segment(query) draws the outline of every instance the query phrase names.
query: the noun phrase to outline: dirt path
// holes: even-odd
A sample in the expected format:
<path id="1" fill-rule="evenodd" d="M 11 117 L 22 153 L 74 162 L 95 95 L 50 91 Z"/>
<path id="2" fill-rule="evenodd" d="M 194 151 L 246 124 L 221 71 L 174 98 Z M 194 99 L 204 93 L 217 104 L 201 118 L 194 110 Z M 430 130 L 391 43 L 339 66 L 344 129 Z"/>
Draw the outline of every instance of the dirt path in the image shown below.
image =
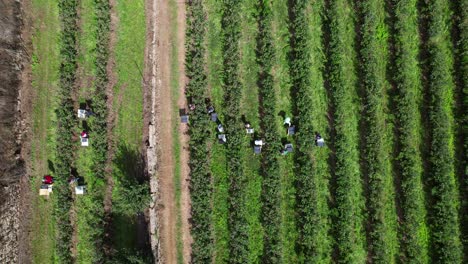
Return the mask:
<path id="1" fill-rule="evenodd" d="M 182 234 L 183 249 L 184 263 L 190 263 L 192 238 L 190 232 L 190 225 L 189 220 L 191 217 L 191 207 L 189 186 L 190 184 L 190 170 L 188 165 L 189 159 L 188 144 L 189 138 L 187 132 L 187 126 L 182 124 L 179 127 L 179 135 L 180 144 L 182 147 L 180 155 L 181 167 L 181 204 Z M 186 9 L 185 2 L 177 2 L 177 18 L 178 30 L 177 34 L 178 48 L 179 85 L 179 96 L 178 105 L 179 109 L 187 106 L 187 103 L 185 95 L 185 88 L 187 83 L 187 79 L 185 73 L 185 29 Z"/>
<path id="2" fill-rule="evenodd" d="M 108 152 L 105 170 L 105 177 L 107 182 L 104 199 L 104 215 L 105 231 L 104 248 L 106 256 L 110 254 L 112 218 L 111 214 L 112 212 L 112 193 L 114 185 L 112 170 L 112 164 L 115 154 L 115 143 L 113 134 L 113 130 L 115 126 L 116 114 L 114 107 L 113 109 L 114 95 L 114 88 L 118 81 L 117 75 L 115 71 L 115 48 L 117 40 L 118 17 L 116 7 L 116 0 L 109 0 L 110 8 L 110 21 L 109 44 L 109 55 L 107 67 L 106 69 L 108 78 L 108 83 L 106 88 L 107 102 L 107 113 L 108 111 L 107 122 Z"/>
<path id="3" fill-rule="evenodd" d="M 164 259 L 164 263 L 177 263 L 176 246 L 176 208 L 174 192 L 175 191 L 173 178 L 174 176 L 174 160 L 172 132 L 172 115 L 173 107 L 171 98 L 170 81 L 170 17 L 168 0 L 158 0 L 159 6 L 159 21 L 160 25 L 158 37 L 159 38 L 160 66 L 159 80 L 161 84 L 160 89 L 160 98 L 159 103 L 161 112 L 159 116 L 160 124 L 160 132 L 159 142 L 161 151 L 160 164 L 158 170 L 160 189 L 160 207 L 162 252 Z"/>
<path id="4" fill-rule="evenodd" d="M 171 98 L 170 79 L 171 75 L 170 63 L 171 45 L 170 41 L 171 31 L 171 19 L 169 9 L 169 0 L 147 0 L 147 20 L 148 24 L 145 79 L 145 123 L 149 126 L 145 128 L 147 149 L 146 156 L 153 200 L 150 210 L 150 228 L 152 249 L 157 263 L 177 263 L 176 226 L 178 212 L 175 197 L 174 174 L 174 160 L 172 127 L 173 121 L 172 117 L 173 107 Z M 188 138 L 185 134 L 187 126 L 180 126 L 180 139 L 183 150 L 181 154 L 181 183 L 182 189 L 181 200 L 182 236 L 184 261 L 189 262 L 191 253 L 190 246 L 191 242 L 189 221 L 190 213 L 190 202 L 188 180 L 189 175 L 187 146 Z M 179 51 L 178 57 L 180 96 L 176 105 L 183 109 L 186 105 L 184 94 L 185 82 L 184 62 L 185 8 L 183 2 L 178 2 L 177 33 L 177 43 Z"/>

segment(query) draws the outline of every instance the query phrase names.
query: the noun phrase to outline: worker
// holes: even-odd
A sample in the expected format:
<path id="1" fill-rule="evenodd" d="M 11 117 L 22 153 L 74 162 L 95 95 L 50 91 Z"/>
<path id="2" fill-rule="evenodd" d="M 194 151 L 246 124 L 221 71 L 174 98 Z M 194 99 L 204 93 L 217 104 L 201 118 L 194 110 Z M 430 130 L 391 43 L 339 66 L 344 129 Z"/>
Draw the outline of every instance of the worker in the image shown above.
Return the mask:
<path id="1" fill-rule="evenodd" d="M 189 109 L 190 111 L 194 111 L 196 107 L 195 104 L 189 104 Z"/>
<path id="2" fill-rule="evenodd" d="M 218 142 L 221 144 L 223 144 L 227 142 L 226 135 L 224 134 L 219 134 L 218 137 Z"/>
<path id="3" fill-rule="evenodd" d="M 317 146 L 322 147 L 325 145 L 324 139 L 321 136 L 317 131 L 315 134 L 315 142 Z"/>
<path id="4" fill-rule="evenodd" d="M 220 133 L 223 133 L 224 131 L 224 129 L 221 123 L 219 124 L 218 124 L 217 128 Z"/>
<path id="5" fill-rule="evenodd" d="M 264 144 L 263 140 L 259 139 L 260 140 L 255 140 L 254 143 L 255 145 L 260 146 L 264 145 L 265 143 Z"/>
<path id="6" fill-rule="evenodd" d="M 286 117 L 284 121 L 284 125 L 286 125 L 287 124 L 289 128 L 291 125 L 291 118 L 290 117 Z"/>
<path id="7" fill-rule="evenodd" d="M 95 115 L 95 113 L 90 110 L 86 110 L 86 117 L 89 117 Z"/>
<path id="8" fill-rule="evenodd" d="M 81 133 L 81 137 L 84 138 L 88 138 L 88 134 L 84 129 Z"/>
<path id="9" fill-rule="evenodd" d="M 86 113 L 86 117 L 92 116 L 96 114 L 91 110 L 91 107 L 87 104 L 86 103 L 85 109 Z"/>
<path id="10" fill-rule="evenodd" d="M 52 176 L 48 175 L 45 175 L 42 180 L 42 183 L 45 184 L 53 184 L 54 180 Z"/>
<path id="11" fill-rule="evenodd" d="M 68 181 L 70 185 L 71 184 L 72 184 L 79 181 L 80 178 L 78 177 L 71 176 Z"/>
<path id="12" fill-rule="evenodd" d="M 252 128 L 250 123 L 247 122 L 245 125 L 245 127 L 247 134 L 252 134 L 254 133 L 254 129 Z"/>
<path id="13" fill-rule="evenodd" d="M 213 113 L 215 110 L 213 106 L 211 105 L 207 108 L 208 114 L 209 114 Z"/>
<path id="14" fill-rule="evenodd" d="M 315 140 L 317 141 L 323 138 L 321 136 L 320 134 L 321 133 L 316 132 L 315 135 Z"/>

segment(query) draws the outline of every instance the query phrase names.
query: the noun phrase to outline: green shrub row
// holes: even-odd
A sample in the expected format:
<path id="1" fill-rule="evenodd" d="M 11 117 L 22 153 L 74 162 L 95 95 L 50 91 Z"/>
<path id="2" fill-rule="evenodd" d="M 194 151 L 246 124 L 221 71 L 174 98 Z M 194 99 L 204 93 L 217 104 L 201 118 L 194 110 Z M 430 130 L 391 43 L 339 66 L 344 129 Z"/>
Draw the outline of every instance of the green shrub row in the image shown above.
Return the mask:
<path id="1" fill-rule="evenodd" d="M 454 170 L 454 152 L 453 115 L 452 111 L 454 86 L 453 73 L 453 57 L 450 34 L 451 26 L 451 16 L 448 1 L 436 0 L 428 2 L 427 8 L 428 26 L 426 47 L 429 56 L 428 67 L 428 120 L 430 140 L 429 147 L 429 177 L 431 189 L 431 203 L 430 210 L 432 260 L 437 263 L 461 263 L 461 256 L 460 225 L 457 211 L 458 207 L 458 193 L 456 188 Z"/>
<path id="2" fill-rule="evenodd" d="M 261 157 L 262 161 L 261 170 L 261 175 L 263 176 L 262 195 L 262 215 L 261 220 L 264 231 L 264 248 L 262 260 L 263 263 L 281 263 L 280 232 L 281 223 L 280 204 L 280 180 L 279 151 L 281 148 L 277 124 L 276 96 L 272 72 L 272 68 L 274 63 L 274 47 L 272 41 L 272 13 L 270 1 L 266 0 L 260 0 L 257 6 L 258 14 L 257 21 L 259 30 L 257 40 L 257 61 L 260 67 L 260 71 L 258 75 L 259 95 L 259 102 L 261 134 L 261 137 L 270 143 L 263 148 Z"/>
<path id="3" fill-rule="evenodd" d="M 94 96 L 92 99 L 93 109 L 95 116 L 92 126 L 94 158 L 93 171 L 98 178 L 105 179 L 105 169 L 107 160 L 108 144 L 107 127 L 108 129 L 107 120 L 108 113 L 107 100 L 107 91 L 108 81 L 107 68 L 109 57 L 110 18 L 110 7 L 109 0 L 95 0 L 96 26 L 96 57 L 95 61 L 96 73 L 95 86 L 96 88 Z"/>
<path id="4" fill-rule="evenodd" d="M 107 91 L 108 81 L 107 68 L 109 56 L 110 13 L 110 7 L 109 0 L 94 0 L 94 9 L 96 20 L 96 47 L 95 52 L 96 56 L 94 62 L 96 71 L 95 82 L 95 92 L 92 101 L 92 109 L 95 115 L 90 122 L 91 135 L 92 139 L 91 146 L 93 150 L 92 159 L 93 157 L 92 171 L 94 176 L 97 181 L 90 190 L 89 194 L 93 205 L 90 211 L 86 211 L 89 215 L 87 224 L 93 232 L 87 235 L 92 239 L 94 247 L 92 251 L 94 253 L 93 258 L 93 263 L 100 263 L 104 262 L 105 256 L 103 251 L 105 226 L 104 219 L 104 180 L 106 176 L 106 168 L 108 152 L 108 135 L 107 131 L 108 127 L 107 120 L 108 113 L 107 102 Z"/>
<path id="5" fill-rule="evenodd" d="M 419 109 L 422 97 L 422 88 L 418 58 L 420 41 L 419 42 L 417 0 L 399 0 L 394 2 L 394 33 L 395 57 L 394 80 L 397 88 L 396 107 L 397 150 L 397 171 L 401 180 L 401 190 L 399 194 L 399 201 L 402 213 L 402 217 L 399 230 L 400 250 L 400 260 L 405 263 L 428 263 L 428 249 L 426 216 L 427 214 L 424 203 L 424 195 L 422 179 L 422 161 L 420 148 L 421 140 L 421 115 Z"/>
<path id="6" fill-rule="evenodd" d="M 205 56 L 206 16 L 202 0 L 193 0 L 187 6 L 186 50 L 186 74 L 189 79 L 186 89 L 186 95 L 192 103 L 197 106 L 190 116 L 190 127 L 189 131 L 190 139 L 189 143 L 190 153 L 190 159 L 189 164 L 191 177 L 190 188 L 192 211 L 192 227 L 191 234 L 193 238 L 192 251 L 192 263 L 211 263 L 213 249 L 211 229 L 211 204 L 210 204 L 212 193 L 210 167 L 210 160 L 207 156 L 207 151 L 212 127 L 207 116 L 205 99 L 207 95 L 207 80 L 205 70 Z"/>
<path id="7" fill-rule="evenodd" d="M 295 136 L 296 141 L 295 162 L 297 213 L 297 220 L 299 235 L 298 242 L 298 254 L 304 261 L 313 263 L 330 261 L 331 251 L 328 199 L 328 172 L 326 168 L 327 159 L 319 161 L 318 157 L 322 155 L 312 150 L 316 148 L 314 142 L 315 132 L 320 132 L 323 136 L 325 131 L 319 131 L 318 117 L 314 115 L 320 106 L 314 104 L 319 101 L 319 89 L 323 89 L 322 70 L 324 61 L 320 51 L 322 43 L 322 34 L 320 30 L 316 31 L 312 29 L 320 29 L 322 25 L 323 0 L 313 2 L 301 0 L 293 0 L 290 5 L 290 14 L 291 44 L 292 50 L 290 64 L 290 73 L 292 81 L 292 89 L 293 99 L 292 104 L 295 117 L 294 121 L 298 130 Z"/>
<path id="8" fill-rule="evenodd" d="M 457 173 L 460 180 L 461 200 L 461 205 L 460 209 L 461 213 L 462 233 L 462 243 L 464 246 L 464 263 L 468 262 L 468 110 L 467 112 L 468 106 L 468 2 L 463 0 L 456 2 L 454 11 L 458 17 L 456 28 L 458 32 L 458 38 L 456 41 L 457 50 L 456 57 L 458 60 L 457 65 L 458 97 L 458 132 L 459 139 L 457 144 L 461 144 L 458 148 L 458 166 Z"/>
<path id="9" fill-rule="evenodd" d="M 334 228 L 333 232 L 336 240 L 336 254 L 339 262 L 354 263 L 364 263 L 366 259 L 366 252 L 364 248 L 365 241 L 363 231 L 363 214 L 364 202 L 359 162 L 358 143 L 359 139 L 358 128 L 358 119 L 356 93 L 356 72 L 354 67 L 356 60 L 354 42 L 355 36 L 354 27 L 355 21 L 353 3 L 348 0 L 335 0 L 330 3 L 328 11 L 330 41 L 329 46 L 328 79 L 330 87 L 333 125 L 334 129 L 330 143 L 333 151 L 334 183 L 333 189 L 334 193 L 334 215 L 333 220 Z"/>
<path id="10" fill-rule="evenodd" d="M 60 58 L 61 62 L 59 76 L 60 80 L 58 93 L 59 93 L 60 106 L 56 112 L 58 129 L 57 127 L 56 158 L 56 180 L 54 186 L 54 192 L 56 204 L 55 209 L 55 214 L 57 230 L 56 253 L 59 263 L 72 263 L 71 248 L 72 241 L 71 241 L 73 229 L 70 220 L 70 210 L 72 203 L 72 195 L 68 183 L 72 167 L 75 145 L 73 138 L 73 132 L 76 121 L 72 98 L 72 93 L 75 84 L 77 63 L 76 59 L 77 55 L 76 41 L 78 28 L 77 25 L 77 0 L 59 0 L 59 15 L 62 27 L 61 37 Z"/>
<path id="11" fill-rule="evenodd" d="M 359 1 L 359 8 L 361 20 L 360 27 L 360 60 L 361 84 L 363 92 L 363 103 L 364 107 L 362 111 L 363 124 L 364 130 L 362 134 L 363 139 L 361 148 L 362 154 L 363 171 L 366 181 L 368 240 L 368 253 L 374 263 L 394 263 L 396 259 L 397 248 L 395 195 L 390 161 L 391 147 L 390 124 L 387 118 L 388 111 L 387 106 L 387 92 L 390 86 L 387 81 L 388 45 L 388 30 L 385 23 L 386 15 L 384 1 L 376 0 Z"/>
<path id="12" fill-rule="evenodd" d="M 247 220 L 245 216 L 245 209 L 243 208 L 246 179 L 243 170 L 241 155 L 241 148 L 243 140 L 243 132 L 240 117 L 240 101 L 242 88 L 240 81 L 239 72 L 240 54 L 239 50 L 240 28 L 240 2 L 235 0 L 225 0 L 222 6 L 222 14 L 221 24 L 222 28 L 223 74 L 224 105 L 227 142 L 226 156 L 229 157 L 227 165 L 229 179 L 230 183 L 229 190 L 229 213 L 228 226 L 230 234 L 229 247 L 230 255 L 229 257 L 230 263 L 247 263 L 249 254 L 248 239 Z"/>

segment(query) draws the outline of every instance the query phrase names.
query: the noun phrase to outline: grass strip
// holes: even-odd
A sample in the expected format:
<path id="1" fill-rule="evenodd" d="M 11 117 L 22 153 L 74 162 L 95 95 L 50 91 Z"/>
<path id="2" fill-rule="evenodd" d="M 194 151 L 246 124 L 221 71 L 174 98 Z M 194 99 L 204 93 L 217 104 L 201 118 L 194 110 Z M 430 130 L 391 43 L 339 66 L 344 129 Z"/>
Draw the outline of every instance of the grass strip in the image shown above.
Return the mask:
<path id="1" fill-rule="evenodd" d="M 328 76 L 331 98 L 332 120 L 333 126 L 331 147 L 334 152 L 332 164 L 334 175 L 333 189 L 334 193 L 334 204 L 333 231 L 336 245 L 335 250 L 335 255 L 338 262 L 363 263 L 366 259 L 365 242 L 362 223 L 364 219 L 363 214 L 364 202 L 359 162 L 358 139 L 359 141 L 356 84 L 357 79 L 355 67 L 356 59 L 354 43 L 355 35 L 355 25 L 354 6 L 350 0 L 335 0 L 330 3 L 328 11 L 330 41 L 328 59 Z"/>
<path id="2" fill-rule="evenodd" d="M 360 25 L 360 62 L 361 80 L 364 108 L 362 112 L 362 122 L 363 126 L 361 155 L 363 165 L 362 170 L 366 180 L 367 207 L 368 213 L 367 219 L 368 227 L 367 231 L 368 249 L 368 254 L 374 263 L 395 263 L 397 251 L 396 226 L 396 210 L 394 201 L 393 178 L 390 160 L 391 138 L 391 125 L 388 120 L 388 106 L 387 92 L 389 88 L 389 84 L 386 79 L 387 75 L 388 51 L 388 40 L 389 32 L 385 22 L 386 17 L 384 1 L 375 0 L 360 1 L 358 8 L 362 21 Z"/>
<path id="3" fill-rule="evenodd" d="M 284 111 L 289 117 L 291 112 L 291 105 L 290 94 L 291 84 L 289 68 L 290 41 L 288 1 L 272 1 L 272 34 L 275 56 L 275 62 L 273 66 L 272 73 L 274 77 L 274 85 L 277 98 L 276 107 L 279 111 Z M 295 195 L 296 191 L 295 187 L 296 179 L 294 172 L 294 168 L 293 155 L 289 155 L 280 159 L 280 172 L 281 176 L 280 188 L 281 224 L 280 228 L 281 250 L 281 261 L 284 263 L 297 263 L 296 245 L 298 234 L 298 230 L 296 227 L 296 207 L 295 205 L 296 199 Z M 277 128 L 283 133 L 285 133 L 283 124 L 283 120 L 277 119 Z"/>
<path id="4" fill-rule="evenodd" d="M 241 84 L 241 88 L 240 113 L 237 115 L 246 119 L 254 128 L 259 128 L 259 100 L 258 77 L 259 67 L 257 62 L 256 45 L 257 44 L 255 40 L 258 35 L 257 21 L 255 15 L 257 1 L 244 1 L 240 3 L 240 28 L 239 51 L 240 55 L 239 68 L 239 76 Z M 241 159 L 245 179 L 247 179 L 244 191 L 244 205 L 241 205 L 245 212 L 248 239 L 249 263 L 255 263 L 259 262 L 263 251 L 263 227 L 261 223 L 261 211 L 262 177 L 260 174 L 260 157 L 253 154 L 252 143 L 253 139 L 251 135 L 246 134 L 242 127 L 238 127 L 242 134 Z"/>
<path id="5" fill-rule="evenodd" d="M 143 124 L 143 75 L 146 34 L 145 1 L 122 0 L 115 2 L 114 8 L 118 19 L 112 21 L 116 26 L 116 40 L 112 56 L 115 61 L 114 72 L 117 78 L 117 82 L 113 88 L 114 93 L 112 110 L 116 115 L 112 137 L 115 154 L 112 164 L 112 175 L 114 184 L 112 192 L 111 236 L 110 240 L 113 252 L 112 256 L 113 260 L 123 263 L 135 262 L 148 263 L 153 262 L 147 233 L 137 231 L 146 224 L 142 213 L 149 206 L 150 193 L 148 179 L 144 171 L 144 158 L 142 152 Z"/>
<path id="6" fill-rule="evenodd" d="M 31 86 L 34 96 L 33 110 L 32 115 L 31 153 L 32 175 L 31 179 L 32 205 L 32 214 L 30 236 L 30 258 L 33 263 L 53 263 L 56 257 L 55 220 L 51 213 L 55 202 L 49 199 L 42 199 L 37 193 L 40 186 L 40 178 L 46 174 L 55 175 L 56 123 L 55 110 L 58 106 L 57 94 L 60 62 L 59 52 L 60 28 L 57 2 L 49 0 L 33 0 L 31 7 L 34 16 L 32 43 L 32 81 Z M 55 195 L 49 198 L 55 199 Z"/>
<path id="7" fill-rule="evenodd" d="M 211 171 L 213 179 L 212 212 L 213 263 L 228 263 L 229 257 L 229 234 L 228 225 L 229 207 L 228 202 L 229 180 L 227 170 L 227 164 L 226 149 L 223 145 L 218 144 L 215 139 L 210 141 L 211 145 Z M 215 0 L 204 1 L 204 5 L 206 9 L 207 19 L 206 25 L 207 29 L 206 41 L 207 65 L 207 82 L 215 109 L 219 109 L 223 103 L 222 74 L 222 46 L 221 39 L 217 36 L 221 35 L 221 14 L 220 9 L 222 5 L 219 1 Z M 224 119 L 222 111 L 218 111 L 219 118 Z"/>

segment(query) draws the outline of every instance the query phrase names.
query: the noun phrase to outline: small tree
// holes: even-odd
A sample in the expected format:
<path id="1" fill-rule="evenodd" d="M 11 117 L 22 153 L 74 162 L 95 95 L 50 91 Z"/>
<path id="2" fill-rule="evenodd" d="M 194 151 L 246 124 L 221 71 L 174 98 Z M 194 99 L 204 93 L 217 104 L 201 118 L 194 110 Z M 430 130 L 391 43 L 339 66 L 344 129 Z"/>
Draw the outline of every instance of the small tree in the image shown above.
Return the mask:
<path id="1" fill-rule="evenodd" d="M 129 216 L 142 212 L 145 208 L 149 206 L 150 198 L 151 200 L 149 185 L 147 182 L 138 183 L 135 179 L 130 180 L 123 180 L 120 185 L 117 192 L 114 193 L 113 212 Z"/>

